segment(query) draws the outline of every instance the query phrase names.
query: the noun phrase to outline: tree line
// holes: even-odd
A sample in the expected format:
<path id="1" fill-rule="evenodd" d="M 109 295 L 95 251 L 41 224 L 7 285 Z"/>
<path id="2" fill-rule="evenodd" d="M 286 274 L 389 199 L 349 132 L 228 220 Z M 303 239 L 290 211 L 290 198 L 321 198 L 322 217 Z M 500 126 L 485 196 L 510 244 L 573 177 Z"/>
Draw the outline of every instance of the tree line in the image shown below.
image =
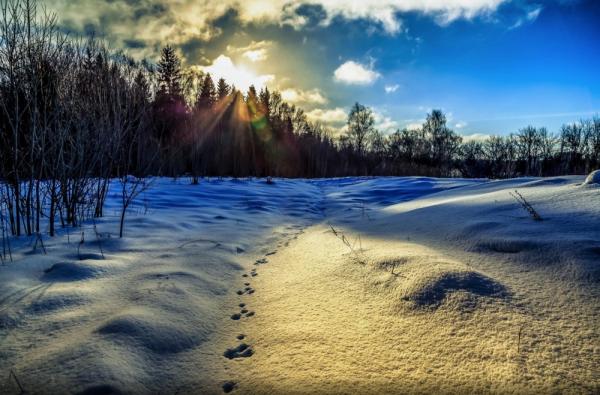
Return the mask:
<path id="1" fill-rule="evenodd" d="M 147 176 L 189 176 L 193 184 L 203 177 L 329 177 L 359 175 L 413 175 L 505 178 L 524 175 L 551 175 L 586 172 L 600 166 L 600 122 L 598 118 L 564 126 L 559 135 L 554 136 L 542 128 L 527 127 L 508 137 L 495 136 L 483 141 L 463 142 L 461 137 L 449 128 L 444 113 L 433 110 L 420 128 L 399 130 L 388 136 L 376 130 L 372 110 L 358 103 L 351 108 L 344 133 L 338 136 L 322 124 L 311 122 L 301 108 L 285 102 L 278 92 L 251 87 L 245 93 L 221 79 L 215 82 L 210 74 L 183 66 L 175 48 L 168 46 L 163 48 L 158 62 L 136 61 L 120 51 L 109 51 L 103 43 L 93 39 L 73 39 L 61 32 L 55 15 L 39 11 L 35 0 L 0 0 L 0 224 L 3 234 L 30 235 L 45 232 L 54 235 L 57 227 L 78 226 L 83 220 L 101 217 L 111 180 L 118 179 L 122 196 L 121 233 L 127 209 L 136 196 L 147 187 Z"/>
<path id="2" fill-rule="evenodd" d="M 365 157 L 372 156 L 373 174 L 396 175 L 423 175 L 445 177 L 490 178 L 494 179 L 527 176 L 555 176 L 569 174 L 586 174 L 600 167 L 600 118 L 596 116 L 590 119 L 563 125 L 558 133 L 552 135 L 546 128 L 529 126 L 520 129 L 515 133 L 504 136 L 490 136 L 483 139 L 463 141 L 463 138 L 448 128 L 445 115 L 439 110 L 433 110 L 420 128 L 399 130 L 388 136 L 384 136 L 376 131 L 371 131 L 369 148 Z M 355 138 L 354 145 L 359 146 Z"/>

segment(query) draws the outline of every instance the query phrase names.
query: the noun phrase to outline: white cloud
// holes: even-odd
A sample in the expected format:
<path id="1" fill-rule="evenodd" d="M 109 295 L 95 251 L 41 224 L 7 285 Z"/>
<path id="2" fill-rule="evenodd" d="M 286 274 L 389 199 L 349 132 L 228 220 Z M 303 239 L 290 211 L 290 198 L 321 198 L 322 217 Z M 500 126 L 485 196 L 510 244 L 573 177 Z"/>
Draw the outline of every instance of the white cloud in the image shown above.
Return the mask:
<path id="1" fill-rule="evenodd" d="M 367 85 L 371 84 L 381 76 L 379 73 L 372 69 L 372 65 L 365 65 L 352 61 L 347 61 L 338 67 L 334 72 L 334 80 L 342 83 L 356 85 Z"/>
<path id="2" fill-rule="evenodd" d="M 315 109 L 306 113 L 308 119 L 314 122 L 319 122 L 328 125 L 339 125 L 347 122 L 348 113 L 343 108 L 339 107 L 332 109 Z"/>
<path id="3" fill-rule="evenodd" d="M 396 92 L 399 88 L 400 86 L 397 84 L 393 84 L 395 85 L 385 85 L 385 87 L 384 88 L 386 93 L 392 93 Z"/>
<path id="4" fill-rule="evenodd" d="M 320 0 L 229 0 L 209 1 L 187 0 L 170 1 L 158 0 L 131 1 L 125 0 L 45 0 L 44 4 L 59 14 L 62 21 L 69 21 L 69 26 L 83 31 L 86 25 L 96 25 L 107 38 L 119 45 L 134 37 L 146 46 L 130 50 L 143 55 L 150 55 L 154 48 L 167 43 L 178 45 L 194 40 L 209 41 L 222 34 L 222 30 L 214 24 L 215 20 L 234 10 L 242 23 L 254 23 L 289 24 L 300 30 L 306 25 L 309 19 L 295 12 L 302 6 L 308 4 L 322 6 L 327 17 L 320 23 L 325 26 L 337 18 L 341 18 L 351 21 L 361 19 L 380 26 L 389 34 L 396 34 L 402 31 L 402 21 L 397 14 L 401 12 L 416 12 L 433 17 L 440 23 L 448 23 L 459 18 L 470 19 L 480 15 L 492 14 L 505 0 Z M 248 59 L 262 59 L 263 53 L 248 53 Z M 533 19 L 538 12 L 533 9 L 528 17 Z"/>
<path id="5" fill-rule="evenodd" d="M 262 61 L 267 59 L 267 53 L 265 49 L 259 49 L 255 50 L 252 50 L 244 52 L 243 56 L 247 58 L 253 62 Z"/>
<path id="6" fill-rule="evenodd" d="M 399 126 L 398 122 L 392 119 L 392 118 L 377 111 L 374 111 L 373 115 L 375 120 L 375 128 L 385 134 L 389 134 L 394 132 Z"/>
<path id="7" fill-rule="evenodd" d="M 338 16 L 348 20 L 362 19 L 371 21 L 382 26 L 385 31 L 390 34 L 396 34 L 402 31 L 402 20 L 398 18 L 397 13 L 402 12 L 418 12 L 435 17 L 439 24 L 446 24 L 461 18 L 470 19 L 482 14 L 488 14 L 496 10 L 498 6 L 508 0 L 366 0 L 358 1 L 338 0 L 274 0 L 270 3 L 286 4 L 285 10 L 294 27 L 299 28 L 307 21 L 297 17 L 293 11 L 303 4 L 312 4 L 321 5 L 326 12 L 327 17 L 323 24 L 327 25 Z M 272 14 L 271 17 L 277 18 L 281 21 L 286 19 Z M 277 6 L 270 9 L 277 10 Z"/>
<path id="8" fill-rule="evenodd" d="M 327 103 L 329 101 L 327 99 L 319 89 L 305 90 L 290 88 L 288 88 L 281 91 L 281 95 L 284 100 L 290 103 L 295 104 L 317 104 L 322 105 Z"/>
<path id="9" fill-rule="evenodd" d="M 521 17 L 508 29 L 514 29 L 519 27 L 527 23 L 533 23 L 539 16 L 543 8 L 542 7 L 538 7 L 531 10 L 523 17 Z"/>
<path id="10" fill-rule="evenodd" d="M 528 21 L 535 21 L 538 17 L 540 14 L 542 10 L 542 7 L 539 7 L 527 13 L 527 17 L 526 17 Z"/>
<path id="11" fill-rule="evenodd" d="M 229 45 L 226 48 L 228 53 L 233 54 L 239 54 L 253 62 L 257 62 L 267 60 L 269 51 L 274 45 L 274 41 L 265 40 L 260 41 L 253 41 L 249 44 L 245 46 L 241 47 L 236 47 Z"/>
<path id="12" fill-rule="evenodd" d="M 486 140 L 491 136 L 487 134 L 475 133 L 474 134 L 466 135 L 460 135 L 463 139 L 463 143 L 464 143 L 472 141 L 482 142 Z"/>
<path id="13" fill-rule="evenodd" d="M 411 120 L 405 121 L 404 128 L 408 129 L 409 130 L 416 130 L 421 129 L 423 124 L 425 121 L 425 119 L 421 119 L 419 120 Z"/>
<path id="14" fill-rule="evenodd" d="M 245 91 L 252 85 L 259 89 L 271 82 L 275 79 L 274 75 L 258 75 L 250 70 L 242 66 L 235 65 L 231 59 L 224 55 L 220 55 L 215 59 L 211 65 L 200 67 L 201 70 L 211 74 L 214 81 L 220 78 L 224 78 L 229 83 L 234 85 L 238 89 Z"/>
<path id="15" fill-rule="evenodd" d="M 458 122 L 455 124 L 455 128 L 458 129 L 462 129 L 469 125 L 468 124 L 467 122 Z"/>

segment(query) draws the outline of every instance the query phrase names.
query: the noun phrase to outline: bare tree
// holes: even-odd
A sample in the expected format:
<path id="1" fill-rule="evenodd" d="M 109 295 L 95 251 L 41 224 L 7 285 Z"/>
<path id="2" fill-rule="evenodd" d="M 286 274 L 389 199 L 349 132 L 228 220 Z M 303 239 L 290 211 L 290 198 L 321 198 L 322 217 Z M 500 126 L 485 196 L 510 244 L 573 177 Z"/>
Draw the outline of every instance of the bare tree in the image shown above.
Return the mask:
<path id="1" fill-rule="evenodd" d="M 364 156 L 370 136 L 374 133 L 374 117 L 371 109 L 362 105 L 357 102 L 351 109 L 348 118 L 347 123 L 348 129 L 346 133 L 350 143 L 352 144 L 358 155 L 360 157 Z"/>

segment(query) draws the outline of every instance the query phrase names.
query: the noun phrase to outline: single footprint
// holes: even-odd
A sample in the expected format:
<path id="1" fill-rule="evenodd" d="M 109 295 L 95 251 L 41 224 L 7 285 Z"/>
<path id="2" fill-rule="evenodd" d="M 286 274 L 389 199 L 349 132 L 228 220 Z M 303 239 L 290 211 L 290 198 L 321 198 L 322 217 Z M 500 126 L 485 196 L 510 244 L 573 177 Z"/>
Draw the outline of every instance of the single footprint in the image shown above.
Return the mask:
<path id="1" fill-rule="evenodd" d="M 241 314 L 237 313 L 236 313 L 232 315 L 231 314 L 231 319 L 234 320 L 239 320 L 241 318 Z"/>
<path id="2" fill-rule="evenodd" d="M 248 274 L 244 274 L 241 276 L 247 278 L 248 276 Z"/>
<path id="3" fill-rule="evenodd" d="M 254 272 L 250 274 L 252 275 L 250 276 L 254 277 L 258 275 L 258 273 Z"/>
<path id="4" fill-rule="evenodd" d="M 246 309 L 242 309 L 240 313 L 243 314 L 247 313 L 249 311 Z"/>
<path id="5" fill-rule="evenodd" d="M 237 293 L 239 295 L 243 295 L 244 291 L 240 290 L 238 290 Z"/>
<path id="6" fill-rule="evenodd" d="M 241 344 L 234 348 L 230 348 L 225 351 L 223 355 L 227 358 L 229 359 L 240 358 L 246 358 L 252 356 L 254 352 L 250 346 L 244 343 Z"/>
<path id="7" fill-rule="evenodd" d="M 237 383 L 232 381 L 226 381 L 222 386 L 223 391 L 224 393 L 228 393 L 230 392 L 236 387 Z"/>
<path id="8" fill-rule="evenodd" d="M 247 317 L 251 317 L 255 315 L 255 312 L 253 311 L 251 311 L 247 313 L 246 316 Z"/>
<path id="9" fill-rule="evenodd" d="M 268 256 L 276 254 L 277 251 L 271 251 L 273 252 L 269 252 L 265 255 Z"/>
<path id="10" fill-rule="evenodd" d="M 248 294 L 252 294 L 256 291 L 254 289 L 250 289 L 249 291 L 248 289 Z"/>
<path id="11" fill-rule="evenodd" d="M 243 340 L 245 337 L 245 335 L 243 334 L 239 334 L 236 338 L 239 340 Z"/>
<path id="12" fill-rule="evenodd" d="M 240 303 L 239 306 L 241 308 L 243 308 L 247 305 L 244 303 Z"/>
<path id="13" fill-rule="evenodd" d="M 255 265 L 265 264 L 269 261 L 265 258 L 260 258 L 262 259 L 259 259 L 255 261 Z"/>
<path id="14" fill-rule="evenodd" d="M 244 284 L 245 286 L 249 286 L 251 284 L 249 282 L 245 282 Z"/>

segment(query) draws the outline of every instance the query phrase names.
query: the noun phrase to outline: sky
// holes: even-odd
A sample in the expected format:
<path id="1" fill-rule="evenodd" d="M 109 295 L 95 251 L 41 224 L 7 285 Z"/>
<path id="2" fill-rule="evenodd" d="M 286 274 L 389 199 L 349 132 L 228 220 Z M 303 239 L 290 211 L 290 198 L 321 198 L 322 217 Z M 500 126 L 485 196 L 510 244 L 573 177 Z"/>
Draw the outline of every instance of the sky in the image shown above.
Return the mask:
<path id="1" fill-rule="evenodd" d="M 475 139 L 494 134 L 506 135 L 528 125 L 543 126 L 556 133 L 561 125 L 600 114 L 600 1 L 594 0 L 209 0 L 39 0 L 49 10 L 56 12 L 62 29 L 74 35 L 92 34 L 105 39 L 116 49 L 124 49 L 132 56 L 156 61 L 163 45 L 170 44 L 177 48 L 185 64 L 210 72 L 214 78 L 223 77 L 240 89 L 246 89 L 250 84 L 280 91 L 285 100 L 305 109 L 310 118 L 340 131 L 345 123 L 350 106 L 357 101 L 373 109 L 378 129 L 385 133 L 420 124 L 431 109 L 443 109 L 450 127 L 468 139 Z"/>

